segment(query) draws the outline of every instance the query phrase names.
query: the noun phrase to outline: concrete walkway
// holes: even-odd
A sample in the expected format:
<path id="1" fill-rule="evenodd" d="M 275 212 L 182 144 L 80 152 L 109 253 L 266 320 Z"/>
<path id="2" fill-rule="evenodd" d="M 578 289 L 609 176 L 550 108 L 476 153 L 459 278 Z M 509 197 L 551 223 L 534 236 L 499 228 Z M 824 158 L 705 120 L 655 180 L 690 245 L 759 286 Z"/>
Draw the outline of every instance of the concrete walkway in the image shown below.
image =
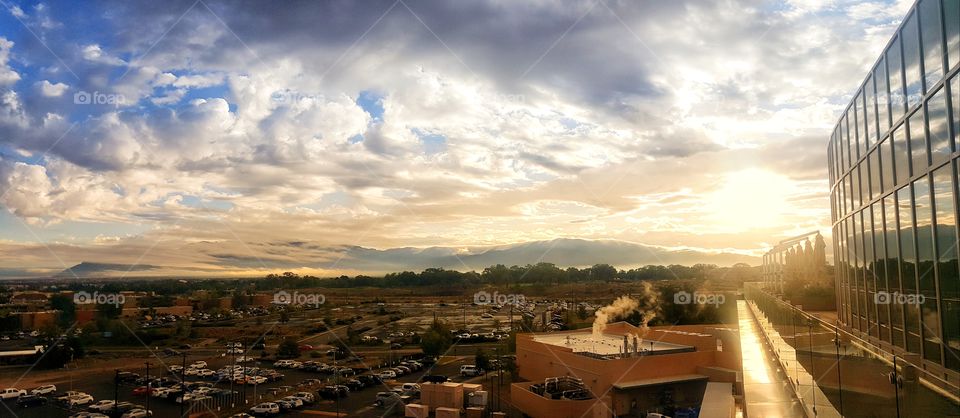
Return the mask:
<path id="1" fill-rule="evenodd" d="M 746 301 L 738 300 L 737 305 L 742 358 L 745 412 L 745 417 L 750 418 L 800 418 L 805 416 L 802 407 L 794 398 L 787 377 L 777 371 L 777 362 L 768 351 L 765 343 Z"/>

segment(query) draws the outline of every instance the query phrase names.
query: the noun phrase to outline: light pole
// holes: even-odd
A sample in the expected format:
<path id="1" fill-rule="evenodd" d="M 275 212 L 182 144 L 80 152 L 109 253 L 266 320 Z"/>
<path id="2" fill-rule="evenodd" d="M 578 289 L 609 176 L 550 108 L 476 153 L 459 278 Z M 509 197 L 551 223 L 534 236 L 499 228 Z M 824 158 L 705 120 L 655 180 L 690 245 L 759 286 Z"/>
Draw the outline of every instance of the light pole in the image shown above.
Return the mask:
<path id="1" fill-rule="evenodd" d="M 149 412 L 149 399 L 151 395 L 152 380 L 150 378 L 150 367 L 151 363 L 149 361 L 145 362 L 146 367 L 147 389 L 145 393 L 145 409 Z"/>

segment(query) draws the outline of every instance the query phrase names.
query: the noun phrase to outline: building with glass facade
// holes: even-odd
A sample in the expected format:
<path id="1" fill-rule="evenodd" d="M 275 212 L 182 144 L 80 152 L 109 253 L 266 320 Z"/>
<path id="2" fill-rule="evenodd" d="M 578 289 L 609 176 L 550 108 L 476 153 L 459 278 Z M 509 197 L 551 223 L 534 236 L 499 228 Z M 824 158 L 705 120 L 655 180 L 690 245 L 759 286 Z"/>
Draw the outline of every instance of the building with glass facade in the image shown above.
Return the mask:
<path id="1" fill-rule="evenodd" d="M 914 5 L 856 93 L 832 132 L 828 149 L 839 323 L 889 352 L 896 353 L 925 372 L 957 387 L 960 368 L 960 272 L 958 268 L 957 220 L 960 125 L 960 0 L 920 0 Z"/>

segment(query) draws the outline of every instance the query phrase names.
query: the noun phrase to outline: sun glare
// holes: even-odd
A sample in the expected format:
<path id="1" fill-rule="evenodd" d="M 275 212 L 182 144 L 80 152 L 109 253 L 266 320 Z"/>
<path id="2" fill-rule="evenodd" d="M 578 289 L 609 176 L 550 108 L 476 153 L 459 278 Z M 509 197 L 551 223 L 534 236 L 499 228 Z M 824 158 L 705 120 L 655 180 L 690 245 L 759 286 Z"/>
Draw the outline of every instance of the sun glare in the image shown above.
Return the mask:
<path id="1" fill-rule="evenodd" d="M 783 176 L 759 169 L 747 169 L 726 175 L 725 181 L 720 188 L 707 196 L 707 208 L 710 213 L 709 218 L 722 230 L 734 232 L 776 225 L 782 222 L 783 215 L 788 203 L 787 198 L 792 187 L 791 182 Z"/>

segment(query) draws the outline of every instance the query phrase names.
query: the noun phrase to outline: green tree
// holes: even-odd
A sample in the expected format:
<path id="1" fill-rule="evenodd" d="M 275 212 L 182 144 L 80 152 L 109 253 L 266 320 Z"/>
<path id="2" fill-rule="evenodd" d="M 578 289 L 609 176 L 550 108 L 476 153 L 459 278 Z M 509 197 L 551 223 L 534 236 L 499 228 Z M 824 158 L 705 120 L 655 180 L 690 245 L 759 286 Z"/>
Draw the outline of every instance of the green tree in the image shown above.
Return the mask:
<path id="1" fill-rule="evenodd" d="M 49 301 L 52 309 L 59 311 L 58 322 L 61 327 L 66 328 L 70 327 L 76 319 L 76 306 L 72 298 L 64 294 L 56 294 L 50 297 Z"/>
<path id="2" fill-rule="evenodd" d="M 439 356 L 445 353 L 452 344 L 452 340 L 450 332 L 446 324 L 436 319 L 431 325 L 430 329 L 422 336 L 420 343 L 421 348 L 426 355 L 431 356 Z"/>
<path id="3" fill-rule="evenodd" d="M 488 370 L 490 365 L 489 357 L 486 352 L 481 348 L 477 348 L 475 356 L 475 365 L 479 368 L 484 370 Z"/>
<path id="4" fill-rule="evenodd" d="M 287 358 L 295 358 L 300 356 L 299 345 L 296 339 L 288 337 L 279 344 L 277 351 L 277 356 Z"/>

